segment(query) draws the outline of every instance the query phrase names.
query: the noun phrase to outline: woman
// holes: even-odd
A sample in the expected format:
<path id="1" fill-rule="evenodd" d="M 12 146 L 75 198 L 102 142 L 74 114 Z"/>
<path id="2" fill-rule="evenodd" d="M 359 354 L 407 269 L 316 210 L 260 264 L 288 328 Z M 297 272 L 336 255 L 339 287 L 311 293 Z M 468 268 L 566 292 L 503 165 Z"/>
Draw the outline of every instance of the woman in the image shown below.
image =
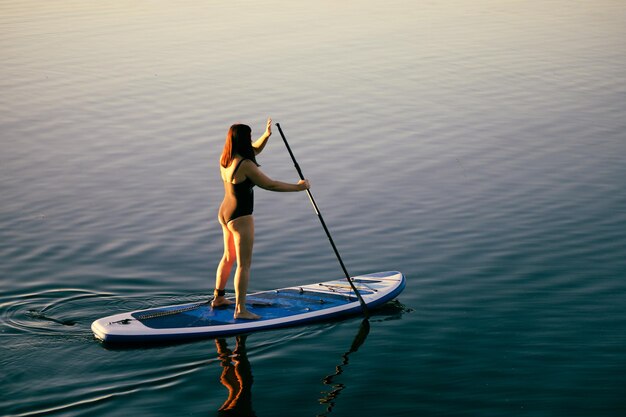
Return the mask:
<path id="1" fill-rule="evenodd" d="M 234 283 L 236 296 L 234 318 L 254 320 L 261 317 L 247 310 L 245 303 L 250 271 L 254 236 L 253 207 L 253 189 L 255 185 L 267 190 L 283 192 L 308 190 L 310 183 L 306 180 L 301 180 L 296 184 L 280 182 L 267 177 L 259 168 L 255 158 L 264 148 L 271 134 L 271 118 L 268 118 L 265 134 L 253 143 L 251 139 L 251 130 L 249 126 L 241 124 L 232 125 L 228 132 L 220 161 L 220 170 L 225 190 L 225 196 L 219 210 L 218 218 L 222 228 L 224 240 L 224 253 L 217 269 L 215 291 L 212 306 L 216 308 L 229 305 L 233 302 L 225 298 L 225 288 L 233 266 L 237 262 Z"/>

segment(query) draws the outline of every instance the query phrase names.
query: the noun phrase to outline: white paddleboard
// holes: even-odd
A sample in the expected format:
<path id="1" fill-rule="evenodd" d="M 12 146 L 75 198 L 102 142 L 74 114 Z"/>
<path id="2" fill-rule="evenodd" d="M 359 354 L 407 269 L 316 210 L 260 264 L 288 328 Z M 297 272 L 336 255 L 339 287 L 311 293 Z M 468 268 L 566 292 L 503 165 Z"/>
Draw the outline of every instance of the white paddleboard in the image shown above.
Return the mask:
<path id="1" fill-rule="evenodd" d="M 260 320 L 233 319 L 234 306 L 213 309 L 208 302 L 167 306 L 117 314 L 99 319 L 93 322 L 91 328 L 95 336 L 106 343 L 163 342 L 197 338 L 217 337 L 297 325 L 361 313 L 362 308 L 358 299 L 346 278 L 331 281 L 255 293 L 247 295 L 247 304 L 248 310 L 261 316 Z M 397 297 L 405 287 L 405 276 L 397 271 L 386 271 L 353 277 L 352 281 L 370 310 Z"/>

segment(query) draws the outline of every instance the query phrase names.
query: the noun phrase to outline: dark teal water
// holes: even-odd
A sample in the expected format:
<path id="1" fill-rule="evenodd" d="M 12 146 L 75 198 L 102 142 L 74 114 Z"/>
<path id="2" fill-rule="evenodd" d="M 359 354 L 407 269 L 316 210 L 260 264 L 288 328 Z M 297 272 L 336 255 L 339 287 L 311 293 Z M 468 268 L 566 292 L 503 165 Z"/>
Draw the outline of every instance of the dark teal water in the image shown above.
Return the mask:
<path id="1" fill-rule="evenodd" d="M 0 387 L 0 416 L 215 416 L 234 390 L 239 415 L 278 416 L 618 416 L 626 415 L 626 161 L 626 4 L 621 1 L 490 1 L 236 2 L 51 2 L 11 1 L 0 2 Z M 211 291 L 222 242 L 216 214 L 223 192 L 217 165 L 226 130 L 233 122 L 249 123 L 260 136 L 267 115 L 281 123 L 351 274 L 400 269 L 409 281 L 401 297 L 371 317 L 369 333 L 360 335 L 360 318 L 224 339 L 150 348 L 109 350 L 93 339 L 89 326 L 94 319 L 120 311 L 205 299 Z M 306 195 L 256 191 L 256 238 L 251 290 L 263 290 L 342 277 L 339 267 Z M 277 132 L 259 160 L 266 174 L 293 182 L 297 175 Z"/>

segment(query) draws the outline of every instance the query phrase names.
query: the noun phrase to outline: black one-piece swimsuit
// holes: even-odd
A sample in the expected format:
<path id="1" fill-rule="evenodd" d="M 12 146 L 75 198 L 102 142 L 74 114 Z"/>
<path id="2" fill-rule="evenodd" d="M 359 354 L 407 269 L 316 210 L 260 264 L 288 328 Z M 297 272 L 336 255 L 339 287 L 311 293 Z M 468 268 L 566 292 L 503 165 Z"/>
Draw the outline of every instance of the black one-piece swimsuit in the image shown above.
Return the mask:
<path id="1" fill-rule="evenodd" d="M 224 181 L 225 195 L 219 210 L 219 220 L 225 224 L 242 216 L 253 214 L 254 196 L 253 190 L 254 184 L 248 177 L 246 180 L 236 184 L 230 182 Z M 242 159 L 237 165 L 231 176 L 231 182 L 234 177 L 241 164 L 246 159 Z"/>

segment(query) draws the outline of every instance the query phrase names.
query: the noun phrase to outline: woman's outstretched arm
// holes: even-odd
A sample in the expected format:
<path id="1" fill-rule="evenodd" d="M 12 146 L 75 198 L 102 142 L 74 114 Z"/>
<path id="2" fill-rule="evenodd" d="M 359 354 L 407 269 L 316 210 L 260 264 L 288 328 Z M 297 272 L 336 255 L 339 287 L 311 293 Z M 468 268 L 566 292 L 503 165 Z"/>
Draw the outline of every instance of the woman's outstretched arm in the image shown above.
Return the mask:
<path id="1" fill-rule="evenodd" d="M 246 160 L 242 164 L 240 171 L 243 169 L 244 174 L 256 185 L 267 190 L 281 192 L 288 192 L 303 191 L 309 189 L 310 185 L 308 180 L 301 180 L 296 184 L 273 180 L 263 173 L 252 161 Z"/>
<path id="2" fill-rule="evenodd" d="M 263 135 L 252 144 L 253 148 L 255 152 L 255 155 L 258 155 L 263 150 L 266 145 L 268 140 L 272 133 L 271 131 L 271 127 L 272 119 L 268 117 L 267 122 L 266 129 Z"/>

